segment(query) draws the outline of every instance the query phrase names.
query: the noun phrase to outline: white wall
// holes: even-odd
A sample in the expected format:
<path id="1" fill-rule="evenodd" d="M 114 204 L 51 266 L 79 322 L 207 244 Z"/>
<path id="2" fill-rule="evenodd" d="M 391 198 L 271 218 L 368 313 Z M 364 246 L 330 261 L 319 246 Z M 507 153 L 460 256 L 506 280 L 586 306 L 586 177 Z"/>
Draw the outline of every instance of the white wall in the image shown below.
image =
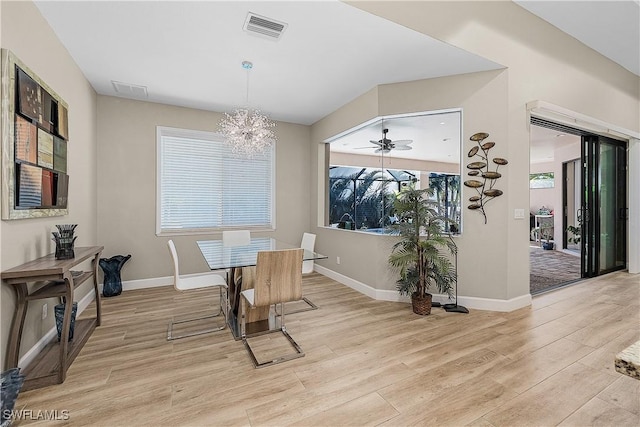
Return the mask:
<path id="1" fill-rule="evenodd" d="M 97 234 L 96 155 L 96 93 L 32 2 L 0 2 L 1 20 L 0 30 L 2 47 L 10 50 L 69 104 L 68 173 L 70 177 L 69 188 L 69 216 L 2 221 L 0 243 L 2 257 L 0 261 L 1 270 L 5 270 L 54 251 L 55 246 L 51 239 L 51 231 L 55 230 L 55 224 L 78 223 L 76 246 L 86 246 L 98 244 Z M 27 315 L 23 336 L 22 353 L 29 348 L 54 326 L 53 306 L 56 299 L 31 302 Z M 0 348 L 5 351 L 15 303 L 15 295 L 11 287 L 2 283 L 1 339 Z M 75 300 L 80 299 L 93 289 L 88 281 L 76 291 Z M 48 302 L 49 316 L 45 321 L 40 320 L 41 305 Z M 6 360 L 2 355 L 3 367 Z"/>

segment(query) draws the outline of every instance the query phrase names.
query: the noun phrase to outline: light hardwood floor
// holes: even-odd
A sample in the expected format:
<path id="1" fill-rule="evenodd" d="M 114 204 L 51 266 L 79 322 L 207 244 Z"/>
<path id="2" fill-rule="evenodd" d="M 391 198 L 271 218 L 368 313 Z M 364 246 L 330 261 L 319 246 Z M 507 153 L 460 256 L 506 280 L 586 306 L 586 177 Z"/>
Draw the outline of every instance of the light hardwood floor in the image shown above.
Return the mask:
<path id="1" fill-rule="evenodd" d="M 68 411 L 70 420 L 56 424 L 115 426 L 167 425 L 220 426 L 224 425 L 267 426 L 295 425 L 306 426 L 378 425 L 385 426 L 432 425 L 515 426 L 589 425 L 640 426 L 640 381 L 614 371 L 614 355 L 640 338 L 640 276 L 616 273 L 533 298 L 533 306 L 508 313 L 471 310 L 470 314 L 448 313 L 436 308 L 426 317 L 415 316 L 407 304 L 375 301 L 317 273 L 304 279 L 304 294 L 322 308 L 288 316 L 287 327 L 306 353 L 306 357 L 256 371 L 240 341 L 234 341 L 228 331 L 170 342 L 166 341 L 167 321 L 206 310 L 214 291 L 180 294 L 169 287 L 124 292 L 121 296 L 103 299 L 103 321 L 69 370 L 65 384 L 21 393 L 15 408 L 36 411 Z M 15 425 L 32 424 L 25 420 Z"/>

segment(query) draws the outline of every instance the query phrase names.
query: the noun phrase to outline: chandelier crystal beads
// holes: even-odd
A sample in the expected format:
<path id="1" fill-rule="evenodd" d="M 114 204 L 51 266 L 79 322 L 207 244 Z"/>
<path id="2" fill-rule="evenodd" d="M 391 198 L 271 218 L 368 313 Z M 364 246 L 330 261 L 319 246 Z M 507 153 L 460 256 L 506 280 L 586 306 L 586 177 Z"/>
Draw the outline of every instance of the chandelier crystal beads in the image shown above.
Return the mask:
<path id="1" fill-rule="evenodd" d="M 263 153 L 277 140 L 273 130 L 276 125 L 269 117 L 263 114 L 258 110 L 253 110 L 249 108 L 249 72 L 252 68 L 252 62 L 244 61 L 241 66 L 247 71 L 247 84 L 246 107 L 236 109 L 232 114 L 226 113 L 219 125 L 219 130 L 225 137 L 227 142 L 231 148 L 233 153 L 249 157 Z"/>

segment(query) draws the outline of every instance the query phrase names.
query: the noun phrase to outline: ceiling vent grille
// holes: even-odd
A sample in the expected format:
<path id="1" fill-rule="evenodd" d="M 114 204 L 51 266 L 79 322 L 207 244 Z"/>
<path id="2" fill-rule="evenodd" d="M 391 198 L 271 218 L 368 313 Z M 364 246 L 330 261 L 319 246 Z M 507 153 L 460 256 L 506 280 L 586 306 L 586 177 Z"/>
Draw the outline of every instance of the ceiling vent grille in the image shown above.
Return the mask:
<path id="1" fill-rule="evenodd" d="M 148 98 L 147 87 L 145 86 L 135 85 L 116 81 L 111 81 L 116 93 L 126 97 L 143 98 Z"/>
<path id="2" fill-rule="evenodd" d="M 245 21 L 243 28 L 248 33 L 273 40 L 279 40 L 282 34 L 287 27 L 287 24 L 249 12 Z"/>

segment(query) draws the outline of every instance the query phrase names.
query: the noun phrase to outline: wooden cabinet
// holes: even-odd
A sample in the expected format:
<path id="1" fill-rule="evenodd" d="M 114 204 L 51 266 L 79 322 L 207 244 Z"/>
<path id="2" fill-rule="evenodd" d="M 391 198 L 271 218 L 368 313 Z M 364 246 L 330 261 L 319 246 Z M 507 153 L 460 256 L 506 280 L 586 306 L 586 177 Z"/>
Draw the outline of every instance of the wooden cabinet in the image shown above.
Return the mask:
<path id="1" fill-rule="evenodd" d="M 17 296 L 16 306 L 9 338 L 7 354 L 7 368 L 17 367 L 23 328 L 29 301 L 57 297 L 65 299 L 65 310 L 60 342 L 55 339 L 44 348 L 30 364 L 22 370 L 26 377 L 22 390 L 28 390 L 64 382 L 67 370 L 96 327 L 101 323 L 101 303 L 97 281 L 97 266 L 103 246 L 75 247 L 75 258 L 57 261 L 53 253 L 2 272 L 1 277 L 4 282 L 12 286 Z M 92 279 L 95 294 L 96 308 L 96 316 L 91 318 L 76 319 L 73 340 L 68 340 L 74 289 L 88 279 Z M 72 271 L 72 268 L 90 259 L 92 263 L 90 271 Z"/>

